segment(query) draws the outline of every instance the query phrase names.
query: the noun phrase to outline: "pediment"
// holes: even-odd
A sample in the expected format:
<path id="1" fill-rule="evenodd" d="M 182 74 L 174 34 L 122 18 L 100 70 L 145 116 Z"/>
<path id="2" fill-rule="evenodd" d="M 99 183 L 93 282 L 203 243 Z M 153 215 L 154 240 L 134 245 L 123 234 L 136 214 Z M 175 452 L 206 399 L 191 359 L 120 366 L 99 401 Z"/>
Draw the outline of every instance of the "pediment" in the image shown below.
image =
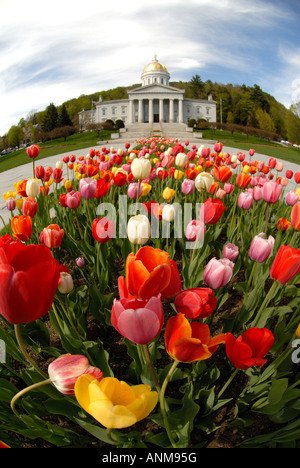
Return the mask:
<path id="1" fill-rule="evenodd" d="M 142 86 L 129 91 L 128 90 L 128 95 L 142 94 L 149 93 L 156 93 L 179 94 L 184 94 L 184 90 L 169 86 L 165 85 L 157 84 L 151 84 L 143 86 Z"/>

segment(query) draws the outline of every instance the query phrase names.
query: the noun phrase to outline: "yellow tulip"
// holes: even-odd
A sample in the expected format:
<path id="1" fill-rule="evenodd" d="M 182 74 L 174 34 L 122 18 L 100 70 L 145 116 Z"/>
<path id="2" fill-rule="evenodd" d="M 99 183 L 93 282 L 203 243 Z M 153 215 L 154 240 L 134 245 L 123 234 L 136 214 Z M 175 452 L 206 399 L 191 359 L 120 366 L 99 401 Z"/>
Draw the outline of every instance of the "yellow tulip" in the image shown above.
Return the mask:
<path id="1" fill-rule="evenodd" d="M 19 198 L 17 199 L 16 200 L 16 205 L 17 209 L 21 210 L 23 205 L 23 198 Z"/>
<path id="2" fill-rule="evenodd" d="M 53 181 L 53 180 L 51 177 L 49 180 L 45 182 L 45 185 L 49 187 L 52 185 Z"/>
<path id="3" fill-rule="evenodd" d="M 142 183 L 142 192 L 141 196 L 145 196 L 151 191 L 152 187 L 150 184 L 146 183 Z"/>
<path id="4" fill-rule="evenodd" d="M 163 192 L 163 198 L 168 201 L 172 199 L 175 194 L 175 190 L 172 189 L 168 187 L 166 187 Z"/>
<path id="5" fill-rule="evenodd" d="M 70 180 L 66 180 L 64 183 L 64 187 L 66 190 L 71 189 L 72 185 L 72 182 Z"/>
<path id="6" fill-rule="evenodd" d="M 5 193 L 3 193 L 3 196 L 5 201 L 9 198 L 14 198 L 15 200 L 16 196 L 16 192 L 15 191 L 11 191 L 11 190 Z"/>
<path id="7" fill-rule="evenodd" d="M 296 330 L 296 334 L 297 338 L 300 338 L 300 322 Z"/>
<path id="8" fill-rule="evenodd" d="M 101 424 L 105 427 L 111 429 L 119 429 L 131 426 L 149 415 L 155 407 L 158 401 L 158 393 L 155 391 L 151 391 L 151 387 L 143 384 L 131 386 L 124 382 L 112 377 L 105 377 L 99 381 L 89 374 L 83 374 L 76 381 L 74 389 L 76 398 L 81 407 Z"/>
<path id="9" fill-rule="evenodd" d="M 298 196 L 300 201 L 300 189 L 299 187 L 296 191 L 296 192 Z"/>
<path id="10" fill-rule="evenodd" d="M 77 180 L 80 180 L 85 177 L 85 174 L 82 174 L 78 172 L 75 173 Z"/>
<path id="11" fill-rule="evenodd" d="M 180 180 L 184 174 L 184 172 L 182 171 L 180 171 L 176 169 L 174 172 L 174 178 Z"/>
<path id="12" fill-rule="evenodd" d="M 243 171 L 245 173 L 249 173 L 251 168 L 249 167 L 251 166 L 245 165 L 244 164 Z"/>

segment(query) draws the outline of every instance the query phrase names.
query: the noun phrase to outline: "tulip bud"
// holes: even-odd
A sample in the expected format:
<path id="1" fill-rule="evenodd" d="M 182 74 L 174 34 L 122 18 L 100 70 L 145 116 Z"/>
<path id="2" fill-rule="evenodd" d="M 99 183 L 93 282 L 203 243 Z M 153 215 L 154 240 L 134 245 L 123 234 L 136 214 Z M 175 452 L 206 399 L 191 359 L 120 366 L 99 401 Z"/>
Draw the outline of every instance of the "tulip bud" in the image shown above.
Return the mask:
<path id="1" fill-rule="evenodd" d="M 102 380 L 103 374 L 100 369 L 90 366 L 88 359 L 82 355 L 72 355 L 68 353 L 61 356 L 52 362 L 48 367 L 48 371 L 49 377 L 52 383 L 57 389 L 57 390 L 66 395 L 74 395 L 74 386 L 76 381 L 81 375 L 88 374 L 98 381 Z"/>
<path id="2" fill-rule="evenodd" d="M 143 245 L 147 242 L 150 236 L 150 223 L 146 215 L 137 215 L 130 218 L 128 222 L 127 229 L 128 240 L 134 244 Z"/>
<path id="3" fill-rule="evenodd" d="M 28 197 L 30 197 L 34 198 L 38 195 L 39 191 L 39 184 L 37 180 L 35 179 L 29 179 L 26 184 L 26 193 Z"/>
<path id="4" fill-rule="evenodd" d="M 168 187 L 167 186 L 164 190 L 162 195 L 163 195 L 164 200 L 169 201 L 172 199 L 175 194 L 175 190 L 172 189 Z"/>
<path id="5" fill-rule="evenodd" d="M 176 156 L 175 162 L 176 166 L 183 168 L 185 165 L 187 161 L 187 155 L 184 153 L 178 153 Z"/>
<path id="6" fill-rule="evenodd" d="M 12 197 L 10 197 L 6 199 L 6 206 L 9 211 L 13 211 L 16 207 L 16 200 Z"/>
<path id="7" fill-rule="evenodd" d="M 170 222 L 174 221 L 175 217 L 175 209 L 173 205 L 167 204 L 168 205 L 164 205 L 162 213 L 162 220 L 169 222 Z"/>
<path id="8" fill-rule="evenodd" d="M 250 246 L 249 253 L 250 258 L 255 261 L 259 263 L 261 263 L 265 261 L 270 255 L 272 251 L 275 241 L 274 237 L 270 236 L 269 237 L 268 239 L 263 239 L 264 233 L 261 233 L 256 236 L 253 239 Z"/>
<path id="9" fill-rule="evenodd" d="M 58 286 L 59 293 L 66 294 L 73 290 L 73 281 L 72 277 L 69 273 L 63 272 L 61 272 L 60 275 L 60 280 Z"/>

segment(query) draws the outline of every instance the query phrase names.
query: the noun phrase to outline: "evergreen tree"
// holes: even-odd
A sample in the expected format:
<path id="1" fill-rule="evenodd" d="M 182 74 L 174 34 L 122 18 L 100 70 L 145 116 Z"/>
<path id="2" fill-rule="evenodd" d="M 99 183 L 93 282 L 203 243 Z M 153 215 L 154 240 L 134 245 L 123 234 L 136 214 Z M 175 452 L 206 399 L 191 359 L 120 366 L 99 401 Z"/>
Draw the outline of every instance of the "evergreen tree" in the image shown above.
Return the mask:
<path id="1" fill-rule="evenodd" d="M 67 109 L 65 104 L 63 104 L 60 110 L 58 118 L 58 127 L 71 126 L 73 125 L 68 113 Z"/>
<path id="2" fill-rule="evenodd" d="M 41 126 L 42 126 L 42 130 L 45 132 L 49 132 L 56 128 L 58 124 L 58 112 L 56 107 L 52 102 L 46 109 L 43 118 Z"/>
<path id="3" fill-rule="evenodd" d="M 196 76 L 193 76 L 189 83 L 191 90 L 192 94 L 192 98 L 194 98 L 198 99 L 202 97 L 203 90 L 204 86 L 204 84 L 198 74 L 194 75 Z"/>

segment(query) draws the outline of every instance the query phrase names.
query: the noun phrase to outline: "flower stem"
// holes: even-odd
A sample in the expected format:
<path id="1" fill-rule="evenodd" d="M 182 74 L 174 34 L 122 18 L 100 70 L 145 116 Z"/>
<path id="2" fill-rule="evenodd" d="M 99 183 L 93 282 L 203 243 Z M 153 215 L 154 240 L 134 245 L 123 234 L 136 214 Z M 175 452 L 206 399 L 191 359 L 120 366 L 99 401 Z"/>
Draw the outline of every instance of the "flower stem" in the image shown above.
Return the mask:
<path id="1" fill-rule="evenodd" d="M 222 388 L 219 393 L 217 397 L 218 400 L 230 384 L 238 372 L 239 370 L 240 369 L 236 368 Z"/>
<path id="2" fill-rule="evenodd" d="M 274 293 L 280 285 L 280 284 L 275 281 L 274 281 L 267 294 L 259 310 L 256 315 L 255 319 L 254 320 L 251 324 L 251 327 L 258 327 L 259 325 L 260 316 L 263 310 L 266 308 L 270 301 Z"/>
<path id="3" fill-rule="evenodd" d="M 165 402 L 165 397 L 164 399 L 166 389 L 170 379 L 177 366 L 179 362 L 179 361 L 175 360 L 168 373 L 164 381 L 161 389 L 160 398 L 160 406 L 163 419 L 166 431 L 167 431 L 168 437 L 170 441 L 173 448 L 177 448 L 177 446 L 174 440 L 169 426 L 167 412 L 166 413 Z"/>
<path id="4" fill-rule="evenodd" d="M 36 363 L 33 361 L 29 355 L 26 350 L 23 342 L 21 336 L 20 328 L 19 324 L 15 324 L 14 326 L 16 338 L 21 351 L 26 360 L 30 363 L 39 374 L 44 378 L 48 378 L 47 374 L 40 370 Z"/>
<path id="5" fill-rule="evenodd" d="M 145 357 L 150 373 L 154 384 L 159 395 L 161 390 L 160 387 L 155 371 L 151 358 L 148 346 L 148 344 L 144 344 L 143 347 L 145 355 Z"/>
<path id="6" fill-rule="evenodd" d="M 50 379 L 46 379 L 46 380 L 32 384 L 32 385 L 25 388 L 16 394 L 12 399 L 10 403 L 11 408 L 12 410 L 19 419 L 20 417 L 20 416 L 15 407 L 16 401 L 22 396 L 26 393 L 30 391 L 43 385 L 50 384 L 51 384 L 51 380 Z"/>

